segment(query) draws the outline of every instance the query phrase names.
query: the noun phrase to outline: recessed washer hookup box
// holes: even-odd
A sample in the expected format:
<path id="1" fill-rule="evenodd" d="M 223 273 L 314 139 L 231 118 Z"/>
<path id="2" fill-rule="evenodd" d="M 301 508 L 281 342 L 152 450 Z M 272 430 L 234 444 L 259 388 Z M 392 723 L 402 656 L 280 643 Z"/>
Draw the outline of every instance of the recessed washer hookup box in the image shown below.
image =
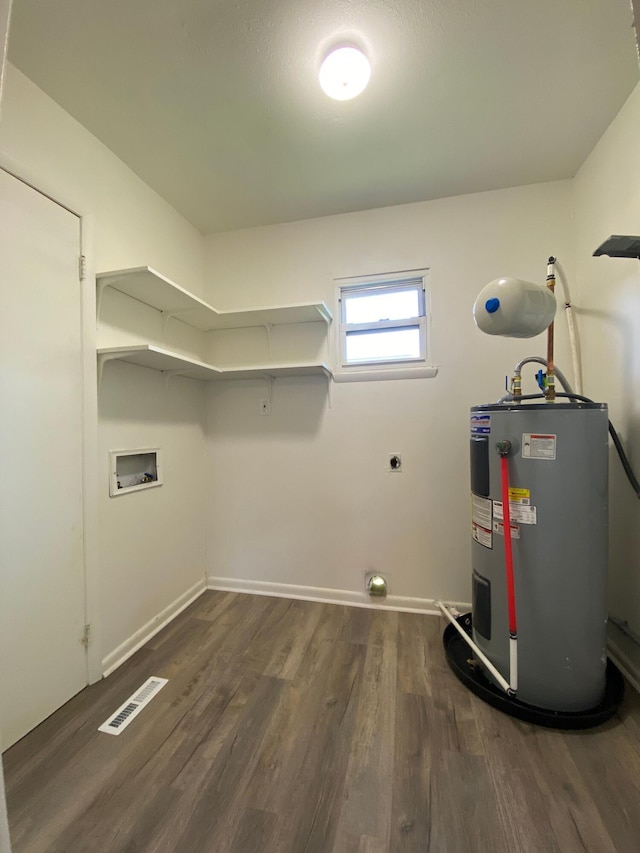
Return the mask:
<path id="1" fill-rule="evenodd" d="M 145 448 L 130 450 L 114 450 L 109 453 L 110 472 L 109 481 L 109 489 L 111 497 L 142 490 L 162 485 L 163 481 L 162 473 L 161 448 Z"/>

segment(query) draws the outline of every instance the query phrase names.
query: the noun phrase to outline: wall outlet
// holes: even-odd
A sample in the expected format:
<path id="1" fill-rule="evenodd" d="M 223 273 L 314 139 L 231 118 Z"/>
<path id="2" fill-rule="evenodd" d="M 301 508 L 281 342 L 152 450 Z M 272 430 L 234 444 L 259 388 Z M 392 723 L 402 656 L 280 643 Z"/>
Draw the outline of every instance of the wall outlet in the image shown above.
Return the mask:
<path id="1" fill-rule="evenodd" d="M 266 398 L 259 401 L 259 414 L 263 416 L 270 415 L 271 411 L 270 401 Z"/>
<path id="2" fill-rule="evenodd" d="M 389 457 L 389 462 L 388 471 L 398 473 L 402 471 L 402 456 L 398 453 L 392 453 Z"/>

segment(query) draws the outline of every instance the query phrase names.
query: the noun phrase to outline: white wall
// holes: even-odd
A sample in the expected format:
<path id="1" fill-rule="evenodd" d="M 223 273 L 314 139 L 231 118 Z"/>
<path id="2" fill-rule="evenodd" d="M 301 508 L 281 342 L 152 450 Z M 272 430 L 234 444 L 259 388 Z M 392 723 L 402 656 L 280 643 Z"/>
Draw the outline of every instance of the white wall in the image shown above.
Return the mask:
<path id="1" fill-rule="evenodd" d="M 583 343 L 585 394 L 609 402 L 611 419 L 620 435 L 636 473 L 640 474 L 640 268 L 639 260 L 592 257 L 593 251 L 611 234 L 636 235 L 640 234 L 640 83 L 581 169 L 573 182 L 573 210 L 576 246 L 577 302 Z M 611 496 L 611 549 L 609 599 L 609 612 L 627 621 L 640 634 L 640 503 L 627 482 L 617 458 L 612 451 L 610 464 Z"/>
<path id="2" fill-rule="evenodd" d="M 0 0 L 0 118 L 2 113 L 2 100 L 5 65 L 8 29 L 11 5 L 11 0 Z M 4 779 L 2 769 L 2 761 L 0 755 L 0 853 L 10 853 L 11 848 L 6 810 L 4 786 Z"/>
<path id="3" fill-rule="evenodd" d="M 322 379 L 276 380 L 271 416 L 258 416 L 258 401 L 266 391 L 261 383 L 225 383 L 208 389 L 209 502 L 208 507 L 208 575 L 361 592 L 365 571 L 374 569 L 389 574 L 392 595 L 470 601 L 468 449 L 468 406 L 497 399 L 504 389 L 504 377 L 521 356 L 546 353 L 544 338 L 524 343 L 486 337 L 475 328 L 470 309 L 483 284 L 503 273 L 544 282 L 548 254 L 557 254 L 571 275 L 570 182 L 558 182 L 216 235 L 207 238 L 207 298 L 218 307 L 229 308 L 325 299 L 336 310 L 333 278 L 429 267 L 433 322 L 431 350 L 439 371 L 437 378 L 341 384 L 332 388 L 332 408 L 328 408 L 327 387 Z M 558 364 L 570 374 L 564 325 L 559 324 Z M 402 453 L 404 472 L 387 473 L 389 452 Z"/>
<path id="4" fill-rule="evenodd" d="M 162 198 L 145 184 L 109 150 L 11 64 L 7 62 L 6 87 L 0 136 L 0 150 L 28 170 L 59 188 L 67 199 L 95 215 L 95 263 L 98 271 L 150 264 L 195 294 L 202 292 L 202 248 L 200 234 Z"/>
<path id="5" fill-rule="evenodd" d="M 204 486 L 205 425 L 204 390 L 200 383 L 175 377 L 166 389 L 159 373 L 128 365 L 106 364 L 99 402 L 98 473 L 101 637 L 102 655 L 106 658 L 204 576 Z M 0 157 L 53 194 L 64 199 L 79 212 L 93 215 L 95 268 L 99 271 L 150 264 L 194 293 L 203 292 L 202 239 L 199 233 L 97 140 L 16 69 L 8 65 L 0 130 Z M 108 449 L 160 446 L 164 448 L 165 484 L 157 488 L 112 499 L 108 497 Z M 113 336 L 118 323 L 126 327 L 133 316 L 132 308 L 118 308 L 118 299 L 111 294 L 105 298 L 104 315 Z M 170 331 L 177 348 L 188 349 L 190 340 L 181 323 L 174 322 Z"/>
<path id="6" fill-rule="evenodd" d="M 103 653 L 107 666 L 112 665 L 130 649 L 129 639 L 204 577 L 205 557 L 205 409 L 202 383 L 180 377 L 171 378 L 167 388 L 160 372 L 113 361 L 105 366 L 99 402 L 99 455 L 101 593 Z M 108 482 L 108 450 L 132 448 L 162 447 L 164 482 L 162 486 L 110 498 Z M 119 653 L 112 653 L 124 643 Z"/>

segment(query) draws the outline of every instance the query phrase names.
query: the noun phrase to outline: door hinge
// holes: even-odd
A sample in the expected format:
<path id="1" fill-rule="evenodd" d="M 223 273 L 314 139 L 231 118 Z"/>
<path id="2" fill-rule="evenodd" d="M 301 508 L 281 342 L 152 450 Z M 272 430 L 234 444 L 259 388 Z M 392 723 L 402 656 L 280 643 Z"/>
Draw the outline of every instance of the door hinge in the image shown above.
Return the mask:
<path id="1" fill-rule="evenodd" d="M 84 281 L 85 277 L 86 269 L 86 255 L 80 253 L 79 260 L 79 277 L 80 281 Z"/>
<path id="2" fill-rule="evenodd" d="M 87 648 L 91 641 L 91 624 L 85 624 L 83 629 L 83 633 L 81 641 L 84 646 Z"/>

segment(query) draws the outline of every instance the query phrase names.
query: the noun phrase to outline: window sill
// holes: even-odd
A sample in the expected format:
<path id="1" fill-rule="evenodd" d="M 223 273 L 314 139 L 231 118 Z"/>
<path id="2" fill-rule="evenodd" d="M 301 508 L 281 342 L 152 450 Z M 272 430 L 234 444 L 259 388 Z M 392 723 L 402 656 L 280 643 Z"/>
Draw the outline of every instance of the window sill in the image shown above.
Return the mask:
<path id="1" fill-rule="evenodd" d="M 404 379 L 434 378 L 438 372 L 438 367 L 431 365 L 425 365 L 417 367 L 406 367 L 372 368 L 361 369 L 355 368 L 344 368 L 338 372 L 336 371 L 333 378 L 336 383 L 361 381 L 395 380 Z"/>

